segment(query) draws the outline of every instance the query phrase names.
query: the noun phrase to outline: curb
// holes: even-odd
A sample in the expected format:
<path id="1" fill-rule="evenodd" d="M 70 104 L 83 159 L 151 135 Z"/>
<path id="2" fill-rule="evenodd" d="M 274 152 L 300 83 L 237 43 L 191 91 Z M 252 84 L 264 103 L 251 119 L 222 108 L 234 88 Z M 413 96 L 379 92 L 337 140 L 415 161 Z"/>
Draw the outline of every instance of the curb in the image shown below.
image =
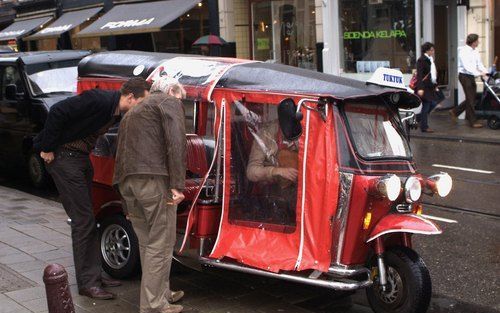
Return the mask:
<path id="1" fill-rule="evenodd" d="M 500 145 L 500 139 L 486 138 L 469 137 L 451 136 L 447 136 L 431 134 L 427 134 L 425 135 L 417 133 L 410 133 L 410 141 L 412 139 L 411 138 L 428 139 L 432 140 L 451 141 L 459 142 L 478 143 L 497 145 Z"/>

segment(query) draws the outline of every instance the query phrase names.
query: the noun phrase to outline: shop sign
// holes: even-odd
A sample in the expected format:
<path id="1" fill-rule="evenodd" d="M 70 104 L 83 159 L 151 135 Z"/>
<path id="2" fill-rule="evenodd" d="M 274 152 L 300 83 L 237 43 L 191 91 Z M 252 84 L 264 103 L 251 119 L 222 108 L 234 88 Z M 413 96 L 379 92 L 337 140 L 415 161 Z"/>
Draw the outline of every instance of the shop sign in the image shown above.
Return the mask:
<path id="1" fill-rule="evenodd" d="M 405 30 L 377 30 L 375 31 L 367 31 L 359 32 L 361 31 L 348 32 L 344 32 L 343 37 L 345 40 L 349 40 L 372 39 L 379 39 L 402 38 L 406 38 L 407 36 Z"/>
<path id="2" fill-rule="evenodd" d="M 270 48 L 270 42 L 269 38 L 257 38 L 257 50 L 269 50 Z"/>
<path id="3" fill-rule="evenodd" d="M 152 24 L 151 23 L 155 20 L 154 16 L 153 18 L 140 20 L 127 20 L 123 21 L 109 22 L 102 26 L 101 29 L 110 28 L 110 29 L 121 28 L 135 27 Z"/>
<path id="4" fill-rule="evenodd" d="M 72 25 L 73 24 L 67 24 L 69 25 L 64 25 L 53 27 L 48 27 L 44 29 L 39 32 L 41 34 L 53 33 L 55 32 L 62 33 L 67 31 L 71 29 Z"/>
<path id="5" fill-rule="evenodd" d="M 22 35 L 24 32 L 25 34 L 25 29 L 21 29 L 23 30 L 10 31 L 6 32 L 0 32 L 0 37 L 16 37 Z"/>

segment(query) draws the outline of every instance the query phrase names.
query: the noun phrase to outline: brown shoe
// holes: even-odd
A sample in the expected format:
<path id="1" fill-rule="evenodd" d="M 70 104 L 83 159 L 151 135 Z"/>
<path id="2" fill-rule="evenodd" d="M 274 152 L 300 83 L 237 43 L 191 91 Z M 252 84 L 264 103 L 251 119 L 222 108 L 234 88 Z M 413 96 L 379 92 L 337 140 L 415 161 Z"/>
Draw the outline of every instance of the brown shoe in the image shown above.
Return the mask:
<path id="1" fill-rule="evenodd" d="M 121 281 L 117 280 L 111 278 L 101 277 L 101 282 L 103 287 L 117 287 L 122 285 Z"/>
<path id="2" fill-rule="evenodd" d="M 167 306 L 160 310 L 160 313 L 179 313 L 183 311 L 183 306 L 179 305 L 171 304 Z"/>
<path id="3" fill-rule="evenodd" d="M 179 301 L 183 298 L 184 294 L 185 293 L 181 290 L 179 291 L 172 291 L 170 297 L 168 298 L 168 302 L 171 303 L 175 303 Z"/>
<path id="4" fill-rule="evenodd" d="M 93 299 L 104 300 L 114 299 L 115 295 L 105 290 L 100 287 L 89 287 L 91 288 L 86 288 L 79 290 L 79 294 Z"/>
<path id="5" fill-rule="evenodd" d="M 422 132 L 427 133 L 434 133 L 435 131 L 429 128 L 428 128 L 424 130 L 422 130 Z"/>
<path id="6" fill-rule="evenodd" d="M 482 128 L 483 126 L 483 125 L 479 123 L 475 123 L 470 126 L 473 128 Z"/>
<path id="7" fill-rule="evenodd" d="M 453 110 L 449 110 L 448 112 L 449 112 L 451 120 L 452 120 L 452 122 L 456 124 L 457 122 L 457 115 L 455 114 Z"/>

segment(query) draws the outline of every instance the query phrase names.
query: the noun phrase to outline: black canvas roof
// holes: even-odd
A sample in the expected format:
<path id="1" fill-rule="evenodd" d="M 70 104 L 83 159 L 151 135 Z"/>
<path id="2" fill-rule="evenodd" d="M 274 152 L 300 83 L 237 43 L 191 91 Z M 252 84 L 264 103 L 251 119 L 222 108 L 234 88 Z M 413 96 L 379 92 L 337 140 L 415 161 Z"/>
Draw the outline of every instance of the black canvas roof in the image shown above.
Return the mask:
<path id="1" fill-rule="evenodd" d="M 320 96 L 331 96 L 339 100 L 377 96 L 387 94 L 400 93 L 400 106 L 409 108 L 419 106 L 420 100 L 415 95 L 398 89 L 377 86 L 361 81 L 280 64 L 264 63 L 247 63 L 233 67 L 226 72 L 218 82 L 216 87 L 256 91 L 263 90 L 275 92 L 298 94 L 312 94 Z"/>
<path id="2" fill-rule="evenodd" d="M 218 81 L 216 87 L 255 91 L 267 91 L 291 94 L 306 94 L 322 96 L 331 96 L 337 99 L 360 98 L 388 94 L 399 93 L 405 104 L 410 107 L 418 106 L 419 101 L 417 96 L 398 89 L 368 85 L 364 82 L 285 65 L 256 62 L 238 64 L 230 68 Z M 114 51 L 95 54 L 83 59 L 79 65 L 78 72 L 80 77 L 117 77 L 124 78 L 138 76 L 146 78 L 164 61 L 177 57 L 190 57 L 197 58 L 201 56 L 163 53 L 159 53 L 132 51 Z"/>
<path id="3" fill-rule="evenodd" d="M 144 66 L 144 70 L 138 75 L 142 77 L 147 78 L 156 67 L 159 66 L 162 61 L 181 56 L 185 56 L 187 55 L 164 53 L 159 53 L 136 51 L 114 51 L 112 52 L 105 52 L 94 54 L 83 59 L 78 66 L 78 73 L 80 77 L 89 77 L 93 76 L 106 77 L 130 77 L 139 76 L 134 74 L 134 69 L 141 66 Z"/>
<path id="4" fill-rule="evenodd" d="M 367 96 L 378 94 L 387 89 L 367 84 L 361 81 L 340 77 L 327 74 L 279 64 L 263 63 L 249 63 L 236 66 L 227 71 L 219 81 L 217 87 L 248 90 L 264 90 L 280 92 L 303 94 L 333 95 L 337 98 L 350 98 L 354 96 Z"/>

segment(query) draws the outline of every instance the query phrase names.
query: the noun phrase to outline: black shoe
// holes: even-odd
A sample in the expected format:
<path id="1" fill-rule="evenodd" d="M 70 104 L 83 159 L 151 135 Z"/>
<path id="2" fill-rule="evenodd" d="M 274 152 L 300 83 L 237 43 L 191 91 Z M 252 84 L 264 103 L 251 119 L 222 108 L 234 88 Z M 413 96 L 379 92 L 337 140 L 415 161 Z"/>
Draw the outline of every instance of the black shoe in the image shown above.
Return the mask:
<path id="1" fill-rule="evenodd" d="M 114 299 L 115 295 L 105 290 L 100 287 L 89 287 L 91 288 L 86 288 L 79 290 L 79 294 L 94 299 L 103 300 L 107 300 Z"/>
<path id="2" fill-rule="evenodd" d="M 122 285 L 121 281 L 117 280 L 111 278 L 101 277 L 101 282 L 103 287 L 117 287 Z"/>

